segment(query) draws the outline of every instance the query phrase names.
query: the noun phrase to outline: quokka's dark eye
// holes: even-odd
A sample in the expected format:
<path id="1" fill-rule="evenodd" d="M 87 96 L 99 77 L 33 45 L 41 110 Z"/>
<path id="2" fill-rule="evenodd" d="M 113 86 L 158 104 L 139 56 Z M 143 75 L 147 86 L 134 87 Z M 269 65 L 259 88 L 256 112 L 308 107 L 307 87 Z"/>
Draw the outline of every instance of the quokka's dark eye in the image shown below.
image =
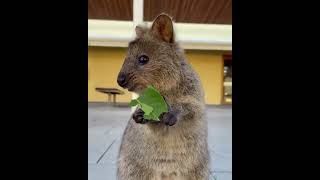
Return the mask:
<path id="1" fill-rule="evenodd" d="M 138 60 L 139 64 L 143 65 L 147 63 L 148 63 L 149 59 L 149 57 L 145 55 L 140 55 L 142 56 L 139 56 Z"/>

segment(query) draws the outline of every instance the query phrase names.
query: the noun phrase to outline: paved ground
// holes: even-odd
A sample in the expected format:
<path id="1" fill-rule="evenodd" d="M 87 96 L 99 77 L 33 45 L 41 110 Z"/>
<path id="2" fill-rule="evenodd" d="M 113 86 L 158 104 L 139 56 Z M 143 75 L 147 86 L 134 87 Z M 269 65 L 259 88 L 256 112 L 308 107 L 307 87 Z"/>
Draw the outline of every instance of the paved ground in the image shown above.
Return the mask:
<path id="1" fill-rule="evenodd" d="M 130 116 L 131 110 L 130 108 L 122 107 L 113 107 L 102 104 L 94 104 L 88 103 L 88 110 L 88 169 L 89 172 L 88 177 L 89 180 L 116 180 L 116 160 L 122 134 Z M 208 125 L 209 136 L 208 141 L 211 158 L 211 175 L 210 179 L 223 180 L 232 180 L 232 111 L 231 107 L 211 106 L 207 107 Z"/>

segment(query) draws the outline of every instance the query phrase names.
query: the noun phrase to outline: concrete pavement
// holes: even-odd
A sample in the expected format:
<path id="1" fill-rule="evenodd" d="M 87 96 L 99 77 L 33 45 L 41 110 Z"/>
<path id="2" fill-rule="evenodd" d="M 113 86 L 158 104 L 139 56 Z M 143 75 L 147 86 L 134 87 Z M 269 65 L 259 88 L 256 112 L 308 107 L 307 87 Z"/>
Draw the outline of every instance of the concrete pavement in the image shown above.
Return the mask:
<path id="1" fill-rule="evenodd" d="M 130 116 L 131 110 L 129 107 L 113 107 L 103 103 L 89 103 L 88 106 L 88 171 L 88 180 L 116 180 L 116 161 L 121 139 L 121 136 L 128 121 Z M 211 162 L 211 169 L 210 167 L 211 174 L 210 179 L 223 180 L 232 180 L 232 108 L 227 106 L 207 106 L 208 130 L 208 140 Z"/>

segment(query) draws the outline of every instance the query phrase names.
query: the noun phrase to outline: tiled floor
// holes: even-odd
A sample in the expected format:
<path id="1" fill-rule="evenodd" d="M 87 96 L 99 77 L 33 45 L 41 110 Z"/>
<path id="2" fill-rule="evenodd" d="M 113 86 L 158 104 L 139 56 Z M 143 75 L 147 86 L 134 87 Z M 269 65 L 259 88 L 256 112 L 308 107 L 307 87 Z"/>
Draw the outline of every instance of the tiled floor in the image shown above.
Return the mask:
<path id="1" fill-rule="evenodd" d="M 121 136 L 128 121 L 130 116 L 131 110 L 130 108 L 120 107 L 113 107 L 102 104 L 94 104 L 88 103 L 88 151 L 89 151 L 88 158 L 88 162 L 89 180 L 116 180 L 116 160 L 120 144 Z M 232 107 L 210 106 L 207 107 L 208 127 L 209 136 L 208 141 L 211 159 L 211 175 L 210 179 L 223 180 L 232 180 Z"/>

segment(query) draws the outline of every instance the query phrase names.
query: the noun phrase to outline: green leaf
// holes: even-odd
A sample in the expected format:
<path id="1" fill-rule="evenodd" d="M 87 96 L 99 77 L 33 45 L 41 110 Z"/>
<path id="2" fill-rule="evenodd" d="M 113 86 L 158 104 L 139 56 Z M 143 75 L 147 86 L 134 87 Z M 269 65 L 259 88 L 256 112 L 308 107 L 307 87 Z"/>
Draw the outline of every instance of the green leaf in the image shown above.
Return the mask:
<path id="1" fill-rule="evenodd" d="M 137 100 L 135 99 L 131 100 L 131 101 L 129 105 L 131 106 L 135 106 L 139 104 Z"/>
<path id="2" fill-rule="evenodd" d="M 149 86 L 141 93 L 139 98 L 130 102 L 130 106 L 134 106 L 139 105 L 144 113 L 145 113 L 144 116 L 145 119 L 159 121 L 159 116 L 164 112 L 168 112 L 168 106 L 165 101 L 163 97 L 161 95 L 154 87 L 150 86 Z"/>
<path id="3" fill-rule="evenodd" d="M 150 106 L 146 104 L 140 102 L 139 105 L 140 103 L 141 107 L 146 115 L 149 115 L 153 110 L 154 109 Z"/>

